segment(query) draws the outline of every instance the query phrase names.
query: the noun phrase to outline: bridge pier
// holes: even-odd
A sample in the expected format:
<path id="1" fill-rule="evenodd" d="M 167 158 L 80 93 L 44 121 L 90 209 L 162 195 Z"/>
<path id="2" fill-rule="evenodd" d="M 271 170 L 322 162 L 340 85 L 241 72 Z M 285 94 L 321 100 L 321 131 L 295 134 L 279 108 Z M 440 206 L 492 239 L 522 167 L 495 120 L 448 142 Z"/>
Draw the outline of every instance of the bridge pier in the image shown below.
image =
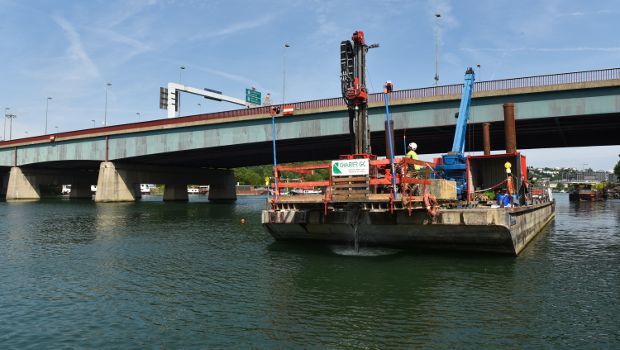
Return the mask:
<path id="1" fill-rule="evenodd" d="M 219 173 L 210 180 L 209 185 L 209 194 L 208 199 L 211 201 L 234 201 L 237 199 L 236 194 L 236 184 L 234 174 L 232 170 L 218 170 Z"/>
<path id="2" fill-rule="evenodd" d="M 141 190 L 140 183 L 135 183 L 134 186 L 134 195 L 135 199 L 142 199 L 142 194 Z"/>
<path id="3" fill-rule="evenodd" d="M 40 199 L 40 195 L 39 186 L 36 175 L 26 175 L 20 167 L 12 167 L 9 174 L 6 190 L 6 200 L 36 200 Z"/>
<path id="4" fill-rule="evenodd" d="M 188 201 L 187 184 L 210 184 L 209 200 L 216 201 L 227 201 L 236 200 L 236 193 L 234 173 L 230 170 L 159 166 L 155 165 L 113 162 L 101 162 L 97 185 L 96 202 L 121 202 L 134 201 L 141 197 L 140 188 L 140 183 L 152 183 L 165 184 L 164 201 Z"/>
<path id="5" fill-rule="evenodd" d="M 69 197 L 71 199 L 92 199 L 91 184 L 87 182 L 75 182 L 71 184 L 71 191 Z"/>
<path id="6" fill-rule="evenodd" d="M 165 201 L 188 201 L 187 184 L 181 184 L 175 183 L 173 184 L 165 184 L 163 199 Z"/>
<path id="7" fill-rule="evenodd" d="M 0 168 L 0 200 L 5 200 L 6 198 L 7 189 L 8 183 L 9 173 L 8 171 L 4 171 L 4 169 Z"/>
<path id="8" fill-rule="evenodd" d="M 116 164 L 112 162 L 101 162 L 97 184 L 97 191 L 95 197 L 95 202 L 127 202 L 136 200 L 136 188 L 133 174 L 126 169 L 117 169 Z"/>

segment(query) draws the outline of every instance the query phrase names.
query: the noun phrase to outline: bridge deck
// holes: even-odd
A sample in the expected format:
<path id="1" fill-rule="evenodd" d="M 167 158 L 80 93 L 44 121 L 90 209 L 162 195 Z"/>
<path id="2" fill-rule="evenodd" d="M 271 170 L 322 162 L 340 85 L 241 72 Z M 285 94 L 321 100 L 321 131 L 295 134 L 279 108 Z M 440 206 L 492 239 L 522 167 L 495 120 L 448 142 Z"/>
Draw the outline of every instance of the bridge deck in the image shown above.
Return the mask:
<path id="1" fill-rule="evenodd" d="M 17 139 L 6 141 L 0 141 L 0 148 L 45 142 L 97 137 L 157 130 L 188 127 L 200 125 L 226 123 L 240 121 L 266 118 L 270 118 L 270 107 L 239 109 L 221 112 L 167 119 L 163 119 L 50 134 Z M 555 74 L 476 82 L 474 89 L 473 99 L 489 97 L 540 93 L 571 90 L 604 88 L 620 86 L 620 68 L 606 69 Z M 395 91 L 389 94 L 391 106 L 442 101 L 459 100 L 463 84 L 448 85 Z M 346 110 L 346 106 L 341 97 L 291 103 L 295 108 L 297 116 Z M 369 108 L 383 107 L 383 99 L 382 94 L 369 94 Z"/>

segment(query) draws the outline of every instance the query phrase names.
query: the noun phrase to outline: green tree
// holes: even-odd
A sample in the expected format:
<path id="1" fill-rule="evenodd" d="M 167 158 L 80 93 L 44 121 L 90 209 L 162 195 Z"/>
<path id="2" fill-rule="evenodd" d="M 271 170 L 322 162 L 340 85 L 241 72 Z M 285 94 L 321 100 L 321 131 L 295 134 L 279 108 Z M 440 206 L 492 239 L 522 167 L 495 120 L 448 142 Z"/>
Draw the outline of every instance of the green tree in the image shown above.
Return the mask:
<path id="1" fill-rule="evenodd" d="M 617 161 L 619 162 L 615 165 L 614 169 L 614 173 L 619 179 L 620 177 L 620 161 Z"/>

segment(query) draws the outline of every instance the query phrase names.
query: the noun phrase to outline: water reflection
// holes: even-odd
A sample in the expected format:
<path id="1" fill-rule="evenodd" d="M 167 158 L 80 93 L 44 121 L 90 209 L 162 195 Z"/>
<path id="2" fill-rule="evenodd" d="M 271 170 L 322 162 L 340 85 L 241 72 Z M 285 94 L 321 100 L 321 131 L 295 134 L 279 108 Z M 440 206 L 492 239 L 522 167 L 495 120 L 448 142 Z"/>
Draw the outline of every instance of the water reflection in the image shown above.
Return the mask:
<path id="1" fill-rule="evenodd" d="M 190 198 L 190 203 L 162 203 L 161 197 L 147 196 L 137 203 L 100 204 L 62 200 L 33 203 L 0 203 L 0 299 L 3 311 L 0 315 L 0 332 L 3 345 L 16 348 L 65 347 L 110 348 L 136 347 L 293 348 L 506 348 L 577 347 L 618 348 L 620 261 L 619 202 L 596 203 L 592 206 L 571 205 L 566 197 L 558 196 L 557 217 L 518 257 L 452 252 L 428 252 L 367 248 L 354 255 L 352 247 L 315 244 L 276 242 L 262 229 L 259 221 L 265 198 L 240 198 L 236 204 L 209 204 L 204 197 Z"/>

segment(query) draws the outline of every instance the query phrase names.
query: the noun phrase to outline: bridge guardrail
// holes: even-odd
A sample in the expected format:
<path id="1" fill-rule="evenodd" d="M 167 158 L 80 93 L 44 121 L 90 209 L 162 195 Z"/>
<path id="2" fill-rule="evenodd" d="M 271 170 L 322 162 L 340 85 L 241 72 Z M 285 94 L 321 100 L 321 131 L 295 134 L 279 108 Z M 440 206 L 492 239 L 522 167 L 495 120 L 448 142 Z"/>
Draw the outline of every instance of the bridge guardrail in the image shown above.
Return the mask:
<path id="1" fill-rule="evenodd" d="M 620 80 L 620 68 L 605 69 L 574 72 L 495 80 L 476 82 L 474 88 L 474 92 L 505 90 L 519 88 L 538 87 L 561 84 L 616 80 Z M 72 136 L 101 133 L 107 131 L 129 130 L 140 127 L 166 125 L 204 120 L 223 119 L 261 114 L 270 114 L 270 106 L 232 110 L 201 115 L 195 115 L 171 119 L 161 119 L 129 124 L 118 125 L 59 133 L 52 135 Z M 457 96 L 461 94 L 463 84 L 453 84 L 440 86 L 395 91 L 390 93 L 390 99 L 394 101 L 439 96 Z M 332 98 L 292 103 L 286 105 L 293 105 L 295 109 L 303 110 L 333 107 L 347 107 L 342 97 Z M 8 141 L 0 141 L 0 147 L 30 141 L 46 141 L 50 135 L 42 135 Z M 369 102 L 382 102 L 382 93 L 369 94 Z"/>
<path id="2" fill-rule="evenodd" d="M 560 84 L 577 83 L 620 79 L 620 68 L 607 69 L 564 73 L 496 80 L 476 82 L 474 86 L 474 92 L 480 92 L 504 90 L 519 88 L 540 87 Z M 463 84 L 453 84 L 434 87 L 419 88 L 415 89 L 399 90 L 390 93 L 390 99 L 394 101 L 401 100 L 442 96 L 461 95 Z M 308 101 L 291 103 L 286 105 L 293 105 L 296 110 L 315 109 L 334 107 L 346 107 L 343 98 L 327 98 L 329 99 L 312 100 Z M 214 113 L 213 118 L 221 118 L 260 114 L 270 114 L 269 107 L 258 107 L 254 108 Z M 383 101 L 383 93 L 369 94 L 368 99 L 370 103 Z"/>

